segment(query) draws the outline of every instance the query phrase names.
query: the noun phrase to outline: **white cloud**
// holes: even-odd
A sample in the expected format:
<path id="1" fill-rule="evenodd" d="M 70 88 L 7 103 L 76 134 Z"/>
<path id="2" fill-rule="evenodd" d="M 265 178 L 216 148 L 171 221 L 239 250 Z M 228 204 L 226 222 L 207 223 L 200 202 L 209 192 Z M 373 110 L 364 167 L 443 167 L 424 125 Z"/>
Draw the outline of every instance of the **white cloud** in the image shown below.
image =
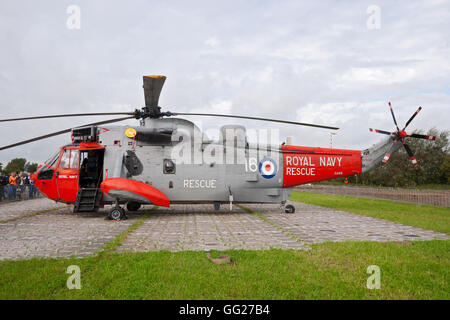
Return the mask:
<path id="1" fill-rule="evenodd" d="M 337 147 L 362 148 L 378 140 L 379 136 L 368 133 L 369 126 L 384 129 L 393 128 L 386 103 L 392 101 L 399 121 L 406 121 L 419 105 L 425 107 L 411 125 L 412 129 L 436 127 L 449 130 L 450 80 L 449 1 L 376 2 L 381 9 L 381 30 L 368 30 L 366 26 L 366 10 L 371 2 L 333 1 L 314 2 L 291 0 L 280 2 L 253 2 L 231 1 L 213 3 L 209 1 L 182 2 L 138 1 L 132 4 L 101 0 L 95 2 L 80 0 L 81 29 L 77 31 L 66 29 L 66 3 L 4 2 L 0 3 L 0 110 L 3 118 L 9 117 L 70 112 L 130 111 L 143 106 L 142 74 L 163 74 L 168 77 L 159 102 L 166 110 L 226 113 L 338 125 L 342 128 L 334 140 Z M 99 120 L 98 117 L 4 123 L 0 128 L 0 145 Z M 234 122 L 253 128 L 279 127 L 281 136 L 293 136 L 295 143 L 313 146 L 329 146 L 329 131 L 234 119 L 192 118 L 210 128 Z M 71 141 L 69 134 L 0 152 L 0 163 L 15 157 L 24 157 L 33 161 L 43 161 L 59 146 Z"/>
<path id="2" fill-rule="evenodd" d="M 338 83 L 339 81 L 338 87 L 351 87 L 356 86 L 362 83 L 363 85 L 372 84 L 378 85 L 381 84 L 398 84 L 406 82 L 411 80 L 415 77 L 416 73 L 414 69 L 410 68 L 398 67 L 388 67 L 366 68 L 354 68 L 352 67 L 339 78 Z"/>
<path id="3" fill-rule="evenodd" d="M 212 38 L 208 38 L 205 42 L 206 45 L 213 48 L 218 47 L 220 45 L 220 41 L 219 39 L 215 37 L 210 37 Z"/>

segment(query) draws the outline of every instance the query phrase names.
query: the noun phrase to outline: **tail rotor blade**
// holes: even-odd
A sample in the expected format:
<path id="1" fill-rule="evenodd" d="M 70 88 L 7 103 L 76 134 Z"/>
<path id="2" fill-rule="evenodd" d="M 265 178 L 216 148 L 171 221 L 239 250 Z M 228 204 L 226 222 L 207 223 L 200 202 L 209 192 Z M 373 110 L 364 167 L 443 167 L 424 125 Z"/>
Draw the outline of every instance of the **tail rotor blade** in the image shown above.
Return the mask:
<path id="1" fill-rule="evenodd" d="M 0 146 L 0 151 L 3 150 L 22 145 L 36 141 L 48 138 L 66 133 L 67 133 L 71 132 L 72 128 L 71 128 L 59 131 L 29 139 L 22 141 L 9 145 L 1 147 Z M 126 117 L 118 118 L 92 123 L 86 125 L 78 126 L 81 127 L 86 126 L 99 125 L 111 123 L 134 118 L 134 116 L 128 116 Z"/>
<path id="2" fill-rule="evenodd" d="M 394 134 L 394 133 L 382 130 L 375 129 L 371 128 L 368 129 L 372 132 L 380 133 L 381 134 L 390 135 Z"/>
<path id="3" fill-rule="evenodd" d="M 421 105 L 416 111 L 407 122 L 405 125 L 405 126 L 402 131 L 404 131 L 406 128 L 410 123 L 416 116 L 420 111 L 422 109 Z"/>
<path id="4" fill-rule="evenodd" d="M 422 139 L 431 140 L 436 140 L 436 137 L 435 136 L 431 136 L 418 134 L 412 134 L 407 136 L 409 137 Z"/>
<path id="5" fill-rule="evenodd" d="M 414 166 L 418 166 L 418 163 L 413 154 L 411 150 L 407 144 L 403 141 L 402 142 L 402 143 L 411 161 Z"/>
<path id="6" fill-rule="evenodd" d="M 391 155 L 394 151 L 395 149 L 395 145 L 396 145 L 398 141 L 396 140 L 395 139 L 393 144 L 385 155 L 382 161 L 384 163 L 386 163 L 389 159 Z"/>
<path id="7" fill-rule="evenodd" d="M 397 123 L 394 113 L 393 109 L 391 105 L 391 102 L 387 103 L 389 104 L 390 110 L 395 124 L 398 131 L 400 131 L 400 130 Z"/>

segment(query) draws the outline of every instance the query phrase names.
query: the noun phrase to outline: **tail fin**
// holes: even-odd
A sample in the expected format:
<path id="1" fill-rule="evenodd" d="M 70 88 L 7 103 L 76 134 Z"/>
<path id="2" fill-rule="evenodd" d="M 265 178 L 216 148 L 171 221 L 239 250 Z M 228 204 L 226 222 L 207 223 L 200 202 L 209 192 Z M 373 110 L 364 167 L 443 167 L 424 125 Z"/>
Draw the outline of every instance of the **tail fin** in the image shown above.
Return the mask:
<path id="1" fill-rule="evenodd" d="M 386 162 L 391 155 L 397 151 L 402 145 L 402 143 L 392 136 L 391 136 L 386 139 L 376 144 L 370 148 L 366 149 L 361 152 L 362 160 L 362 172 L 366 172 L 370 170 L 374 169 L 379 166 L 382 162 Z"/>

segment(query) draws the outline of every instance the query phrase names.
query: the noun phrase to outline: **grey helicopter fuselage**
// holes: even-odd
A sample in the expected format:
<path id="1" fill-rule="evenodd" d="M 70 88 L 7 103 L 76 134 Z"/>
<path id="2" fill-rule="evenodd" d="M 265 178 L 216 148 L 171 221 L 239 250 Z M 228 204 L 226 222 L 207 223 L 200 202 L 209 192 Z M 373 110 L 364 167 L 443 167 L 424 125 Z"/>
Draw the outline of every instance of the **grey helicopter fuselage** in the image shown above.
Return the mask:
<path id="1" fill-rule="evenodd" d="M 278 167 L 283 161 L 280 145 L 267 145 L 263 147 L 246 142 L 245 128 L 241 126 L 223 126 L 220 131 L 224 138 L 217 141 L 209 140 L 194 123 L 183 119 L 171 118 L 169 119 L 146 119 L 142 126 L 133 127 L 138 133 L 136 137 L 127 137 L 124 132 L 128 127 L 120 126 L 108 128 L 99 134 L 98 143 L 105 146 L 104 161 L 104 176 L 111 178 L 122 178 L 138 180 L 151 185 L 167 195 L 171 203 L 245 202 L 280 203 L 288 199 L 292 188 L 283 188 L 283 170 L 277 170 L 276 174 L 268 180 L 259 174 L 257 164 L 263 159 L 269 157 L 275 161 Z M 115 200 L 105 195 L 104 202 Z M 232 143 L 227 137 L 226 131 L 233 139 Z M 161 134 L 157 132 L 169 132 Z"/>

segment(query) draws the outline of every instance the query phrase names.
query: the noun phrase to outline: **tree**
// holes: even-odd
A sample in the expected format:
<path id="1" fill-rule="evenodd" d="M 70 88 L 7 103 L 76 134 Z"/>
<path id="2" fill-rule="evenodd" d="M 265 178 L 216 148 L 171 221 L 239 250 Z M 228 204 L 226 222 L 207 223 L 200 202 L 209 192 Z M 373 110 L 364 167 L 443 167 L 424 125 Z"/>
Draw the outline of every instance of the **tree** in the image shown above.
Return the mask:
<path id="1" fill-rule="evenodd" d="M 37 163 L 33 163 L 27 162 L 25 166 L 25 171 L 30 172 L 28 173 L 32 173 L 36 172 L 37 168 L 38 168 L 38 164 Z"/>
<path id="2" fill-rule="evenodd" d="M 0 173 L 3 172 L 3 163 L 0 163 Z"/>
<path id="3" fill-rule="evenodd" d="M 4 169 L 5 172 L 7 173 L 24 171 L 25 167 L 26 159 L 24 158 L 17 158 L 13 159 L 8 163 Z"/>
<path id="4" fill-rule="evenodd" d="M 444 184 L 445 183 L 450 183 L 450 156 L 448 153 L 444 161 L 441 166 L 441 171 L 442 175 L 441 178 Z"/>

